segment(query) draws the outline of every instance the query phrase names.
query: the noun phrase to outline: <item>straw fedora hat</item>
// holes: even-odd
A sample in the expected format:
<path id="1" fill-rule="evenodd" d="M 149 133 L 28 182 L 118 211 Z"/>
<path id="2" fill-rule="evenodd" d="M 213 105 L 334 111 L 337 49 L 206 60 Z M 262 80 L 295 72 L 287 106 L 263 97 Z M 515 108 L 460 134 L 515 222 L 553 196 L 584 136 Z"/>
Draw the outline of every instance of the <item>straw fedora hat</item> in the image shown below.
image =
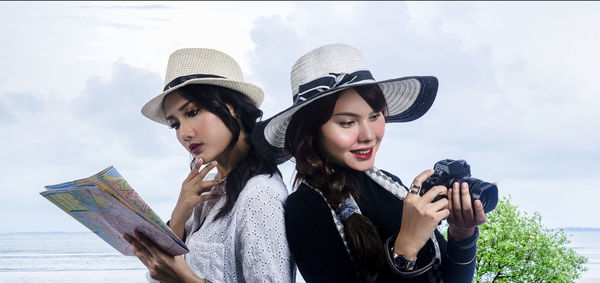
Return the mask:
<path id="1" fill-rule="evenodd" d="M 259 124 L 252 134 L 252 141 L 258 151 L 263 155 L 279 163 L 285 162 L 288 158 L 284 151 L 284 143 L 288 124 L 294 113 L 303 107 L 325 96 L 356 86 L 378 84 L 386 99 L 388 110 L 386 117 L 386 122 L 407 122 L 417 119 L 427 112 L 433 103 L 438 89 L 438 83 L 437 78 L 430 76 L 420 76 L 406 77 L 380 81 L 376 81 L 371 74 L 363 57 L 357 49 L 351 46 L 343 44 L 331 44 L 320 47 L 309 52 L 298 59 L 291 70 L 292 106 Z"/>
<path id="2" fill-rule="evenodd" d="M 163 108 L 163 101 L 166 95 L 184 86 L 192 84 L 202 84 L 218 86 L 228 88 L 239 92 L 246 95 L 255 103 L 257 108 L 261 105 L 264 96 L 262 89 L 254 85 L 244 81 L 241 69 L 236 61 L 225 53 L 213 49 L 199 48 L 187 48 L 175 51 L 170 55 L 166 72 L 163 92 L 149 101 L 142 107 L 141 111 L 143 115 L 152 120 L 162 124 L 168 125 Z"/>

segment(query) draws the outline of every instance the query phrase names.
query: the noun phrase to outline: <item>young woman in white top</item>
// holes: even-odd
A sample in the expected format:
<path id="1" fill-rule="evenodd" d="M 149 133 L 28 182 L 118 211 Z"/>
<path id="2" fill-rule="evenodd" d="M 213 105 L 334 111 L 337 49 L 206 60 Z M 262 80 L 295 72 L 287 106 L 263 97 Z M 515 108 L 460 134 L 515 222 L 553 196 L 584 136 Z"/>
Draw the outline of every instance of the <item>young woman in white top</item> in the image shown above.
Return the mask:
<path id="1" fill-rule="evenodd" d="M 148 268 L 150 278 L 163 282 L 293 282 L 295 278 L 295 265 L 291 258 L 286 239 L 284 221 L 284 203 L 287 196 L 287 191 L 275 164 L 266 160 L 258 154 L 249 142 L 249 138 L 263 112 L 258 109 L 263 97 L 262 90 L 254 85 L 244 82 L 240 68 L 232 58 L 222 52 L 210 49 L 183 49 L 174 52 L 169 59 L 163 92 L 148 102 L 142 109 L 143 114 L 154 121 L 167 125 L 174 129 L 178 140 L 194 157 L 189 175 L 183 182 L 177 203 L 173 211 L 168 225 L 186 243 L 191 252 L 183 256 L 171 256 L 163 252 L 152 242 L 139 232 L 124 236 L 132 245 L 135 254 Z M 216 167 L 217 173 L 208 174 L 210 170 Z M 202 164 L 208 164 L 201 170 Z"/>

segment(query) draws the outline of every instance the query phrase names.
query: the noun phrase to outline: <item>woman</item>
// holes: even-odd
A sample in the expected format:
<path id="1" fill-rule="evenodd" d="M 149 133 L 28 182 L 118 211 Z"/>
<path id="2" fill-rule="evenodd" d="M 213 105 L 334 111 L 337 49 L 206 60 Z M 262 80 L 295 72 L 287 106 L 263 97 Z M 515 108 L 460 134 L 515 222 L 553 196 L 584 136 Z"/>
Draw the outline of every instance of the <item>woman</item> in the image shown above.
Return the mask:
<path id="1" fill-rule="evenodd" d="M 431 107 L 437 91 L 437 80 L 433 77 L 410 77 L 378 82 L 373 79 L 361 54 L 354 48 L 346 45 L 334 44 L 318 48 L 301 57 L 292 68 L 293 106 L 263 123 L 253 136 L 253 141 L 265 156 L 272 151 L 271 157 L 281 162 L 289 155 L 294 156 L 297 172 L 295 183 L 297 190 L 288 197 L 285 210 L 287 236 L 290 248 L 304 279 L 308 282 L 394 282 L 406 280 L 412 282 L 444 281 L 449 282 L 471 282 L 473 277 L 478 234 L 477 226 L 486 220 L 481 202 L 477 200 L 472 208 L 467 183 L 455 184 L 451 189 L 437 185 L 421 196 L 419 187 L 434 171 L 428 169 L 414 179 L 410 192 L 395 175 L 374 168 L 374 159 L 385 131 L 385 122 L 405 122 L 419 118 Z M 447 242 L 436 228 L 441 220 L 448 218 L 449 225 Z M 438 196 L 448 197 L 434 200 Z"/>
<path id="2" fill-rule="evenodd" d="M 148 267 L 150 278 L 165 282 L 294 282 L 295 266 L 289 254 L 285 233 L 283 204 L 287 196 L 287 191 L 275 164 L 267 161 L 257 153 L 249 142 L 249 138 L 263 112 L 257 108 L 263 100 L 262 89 L 243 81 L 241 70 L 234 60 L 222 52 L 210 49 L 183 49 L 174 52 L 170 57 L 163 92 L 148 102 L 142 109 L 143 114 L 154 121 L 167 125 L 174 129 L 178 140 L 193 156 L 192 169 L 182 185 L 178 200 L 167 225 L 185 241 L 190 250 L 189 254 L 174 257 L 166 254 L 139 232 L 124 236 L 133 246 L 135 255 Z M 216 166 L 216 175 L 207 173 Z M 201 170 L 201 164 L 208 164 Z"/>

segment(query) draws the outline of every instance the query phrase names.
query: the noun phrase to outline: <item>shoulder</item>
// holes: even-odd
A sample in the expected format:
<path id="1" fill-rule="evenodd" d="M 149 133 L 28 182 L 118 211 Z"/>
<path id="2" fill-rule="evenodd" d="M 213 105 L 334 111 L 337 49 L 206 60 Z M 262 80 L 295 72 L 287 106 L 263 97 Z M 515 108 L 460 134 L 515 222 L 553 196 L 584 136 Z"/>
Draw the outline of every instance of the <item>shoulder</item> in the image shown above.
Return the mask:
<path id="1" fill-rule="evenodd" d="M 296 191 L 289 195 L 286 202 L 285 213 L 286 221 L 293 223 L 300 222 L 308 225 L 312 225 L 322 221 L 329 222 L 332 220 L 332 215 L 329 207 L 321 194 L 314 189 L 309 187 L 305 184 L 301 184 Z"/>
<path id="2" fill-rule="evenodd" d="M 286 208 L 294 210 L 302 208 L 308 210 L 313 210 L 310 208 L 321 207 L 326 207 L 327 205 L 322 195 L 317 192 L 317 191 L 302 183 L 293 193 L 288 196 L 286 203 Z"/>
<path id="3" fill-rule="evenodd" d="M 272 175 L 264 174 L 256 175 L 247 181 L 240 195 L 240 200 L 251 203 L 258 202 L 262 202 L 267 199 L 282 202 L 283 204 L 288 196 L 287 188 L 279 174 L 276 173 Z"/>

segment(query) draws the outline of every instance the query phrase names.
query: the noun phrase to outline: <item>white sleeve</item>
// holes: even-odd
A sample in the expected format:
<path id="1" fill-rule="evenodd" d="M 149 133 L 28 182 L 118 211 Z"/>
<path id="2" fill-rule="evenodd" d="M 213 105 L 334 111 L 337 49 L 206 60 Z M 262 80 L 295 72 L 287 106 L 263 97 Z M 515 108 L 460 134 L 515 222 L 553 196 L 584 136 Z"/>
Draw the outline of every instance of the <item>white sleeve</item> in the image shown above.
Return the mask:
<path id="1" fill-rule="evenodd" d="M 275 175 L 271 178 L 262 175 L 251 179 L 244 188 L 243 199 L 239 199 L 242 203 L 237 219 L 238 223 L 239 246 L 235 253 L 237 258 L 241 258 L 243 277 L 249 282 L 295 282 L 295 264 L 290 253 L 285 232 L 284 213 L 284 206 L 288 193 L 280 177 Z"/>

